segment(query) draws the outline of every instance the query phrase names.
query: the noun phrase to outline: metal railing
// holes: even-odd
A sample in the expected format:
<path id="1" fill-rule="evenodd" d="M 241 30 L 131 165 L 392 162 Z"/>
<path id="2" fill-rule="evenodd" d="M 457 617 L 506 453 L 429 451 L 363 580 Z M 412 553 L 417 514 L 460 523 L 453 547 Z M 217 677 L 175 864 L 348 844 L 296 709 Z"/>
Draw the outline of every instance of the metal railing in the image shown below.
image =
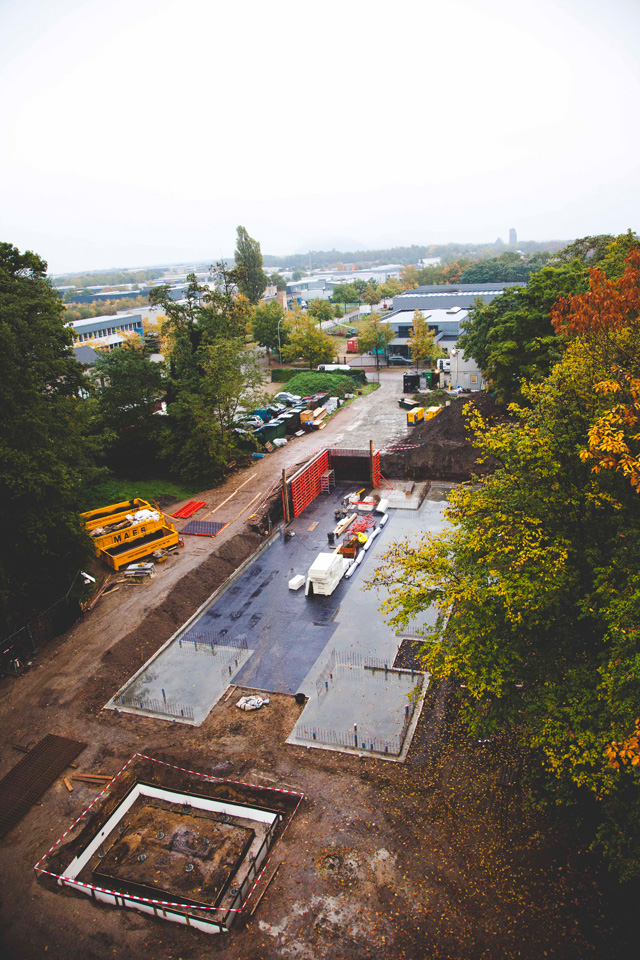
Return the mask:
<path id="1" fill-rule="evenodd" d="M 314 726 L 296 725 L 293 735 L 300 740 L 321 743 L 325 745 L 341 747 L 345 749 L 397 756 L 401 751 L 408 724 L 406 720 L 401 736 L 392 736 L 387 738 L 369 737 L 360 733 L 356 724 L 353 731 L 348 732 Z"/>
<path id="2" fill-rule="evenodd" d="M 180 719 L 185 719 L 194 720 L 194 712 L 192 707 L 176 703 L 162 699 L 147 699 L 139 697 L 129 696 L 121 696 L 115 702 L 116 706 L 121 705 L 129 709 L 140 710 L 172 717 Z"/>

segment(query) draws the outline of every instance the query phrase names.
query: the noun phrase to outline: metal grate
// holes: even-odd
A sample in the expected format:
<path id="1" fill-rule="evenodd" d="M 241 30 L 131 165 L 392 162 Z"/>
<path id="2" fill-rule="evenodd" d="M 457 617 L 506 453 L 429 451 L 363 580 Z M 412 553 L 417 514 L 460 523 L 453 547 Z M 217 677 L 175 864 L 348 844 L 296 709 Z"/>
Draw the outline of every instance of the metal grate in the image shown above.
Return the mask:
<path id="1" fill-rule="evenodd" d="M 34 747 L 0 782 L 0 837 L 10 831 L 79 753 L 86 747 L 86 743 L 49 734 Z"/>
<path id="2" fill-rule="evenodd" d="M 190 521 L 180 532 L 183 534 L 215 537 L 228 524 L 220 522 L 200 521 Z"/>

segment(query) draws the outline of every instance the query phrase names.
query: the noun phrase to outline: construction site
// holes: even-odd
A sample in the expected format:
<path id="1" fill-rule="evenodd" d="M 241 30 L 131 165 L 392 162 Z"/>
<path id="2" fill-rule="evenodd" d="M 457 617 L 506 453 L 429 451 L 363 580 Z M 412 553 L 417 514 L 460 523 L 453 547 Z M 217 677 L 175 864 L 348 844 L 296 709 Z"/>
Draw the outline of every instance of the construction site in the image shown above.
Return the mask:
<path id="1" fill-rule="evenodd" d="M 420 636 L 436 613 L 427 610 L 399 634 L 382 617 L 374 572 L 392 543 L 446 530 L 446 502 L 452 486 L 471 478 L 477 457 L 466 431 L 462 399 L 453 398 L 427 420 L 402 407 L 402 376 L 389 371 L 375 392 L 334 413 L 321 434 L 302 436 L 189 502 L 169 504 L 130 500 L 82 515 L 96 550 L 96 589 L 81 619 L 0 682 L 4 744 L 0 764 L 3 955 L 9 958 L 137 956 L 143 958 L 346 958 L 594 957 L 610 936 L 599 895 L 575 854 L 549 835 L 540 816 L 524 807 L 509 740 L 481 744 L 466 737 L 454 681 L 434 684 L 420 666 Z M 480 394 L 473 401 L 491 416 L 492 399 Z"/>

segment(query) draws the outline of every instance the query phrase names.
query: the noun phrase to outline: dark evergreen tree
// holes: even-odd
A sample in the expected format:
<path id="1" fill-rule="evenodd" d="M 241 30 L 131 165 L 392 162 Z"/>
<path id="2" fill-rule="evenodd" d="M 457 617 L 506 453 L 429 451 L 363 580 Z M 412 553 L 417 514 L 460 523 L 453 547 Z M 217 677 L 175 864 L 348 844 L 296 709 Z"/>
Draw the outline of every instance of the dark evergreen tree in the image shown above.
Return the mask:
<path id="1" fill-rule="evenodd" d="M 3 514 L 0 548 L 0 630 L 5 634 L 67 592 L 77 570 L 90 556 L 90 545 L 78 515 L 83 508 L 82 485 L 96 472 L 88 427 L 91 400 L 86 399 L 91 389 L 81 366 L 72 353 L 72 335 L 64 325 L 62 303 L 46 278 L 47 263 L 30 251 L 23 253 L 9 243 L 0 243 L 0 482 L 0 498 Z"/>

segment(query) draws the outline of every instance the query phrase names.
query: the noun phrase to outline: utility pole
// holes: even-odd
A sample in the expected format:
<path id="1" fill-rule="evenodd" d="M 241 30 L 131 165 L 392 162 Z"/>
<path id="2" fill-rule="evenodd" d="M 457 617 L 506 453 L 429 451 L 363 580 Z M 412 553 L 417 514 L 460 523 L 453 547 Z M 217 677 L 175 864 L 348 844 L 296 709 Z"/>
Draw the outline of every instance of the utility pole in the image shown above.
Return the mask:
<path id="1" fill-rule="evenodd" d="M 291 520 L 289 505 L 289 501 L 287 487 L 286 469 L 282 469 L 283 502 L 285 524 L 289 524 Z"/>

